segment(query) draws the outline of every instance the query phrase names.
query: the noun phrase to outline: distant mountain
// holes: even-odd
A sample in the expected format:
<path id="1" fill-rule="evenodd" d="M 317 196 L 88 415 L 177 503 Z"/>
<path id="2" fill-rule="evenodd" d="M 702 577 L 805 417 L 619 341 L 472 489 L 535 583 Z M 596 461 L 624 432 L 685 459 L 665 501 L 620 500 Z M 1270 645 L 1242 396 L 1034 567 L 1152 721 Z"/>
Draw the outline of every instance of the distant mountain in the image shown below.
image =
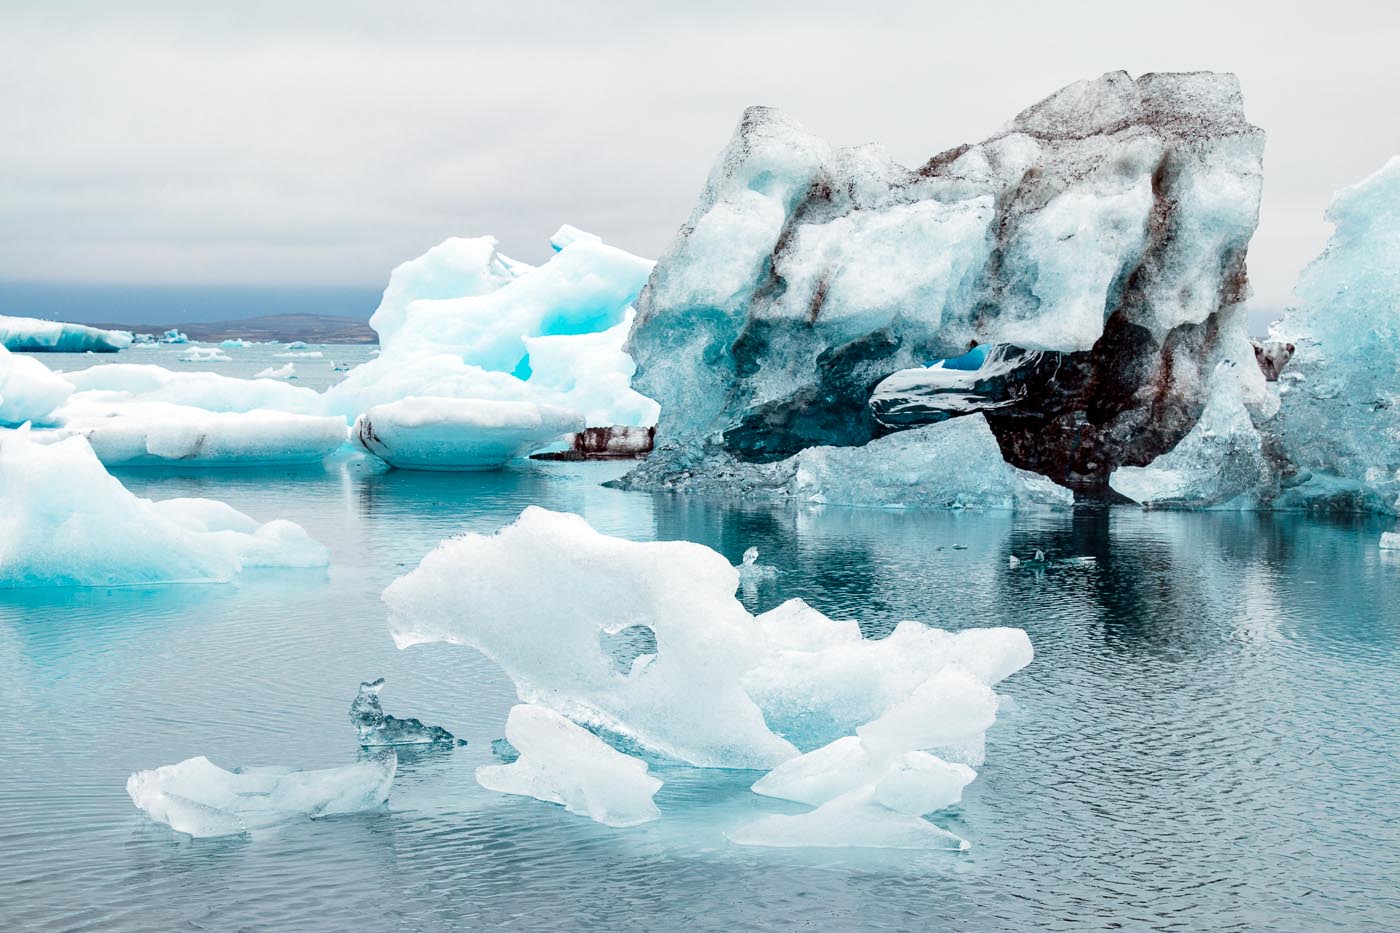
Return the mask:
<path id="1" fill-rule="evenodd" d="M 377 342 L 377 334 L 362 320 L 321 314 L 291 313 L 222 321 L 150 324 L 100 323 L 91 326 L 142 333 L 161 333 L 170 329 L 177 329 L 195 341 L 212 342 L 233 339 L 257 341 L 358 344 L 372 344 Z"/>

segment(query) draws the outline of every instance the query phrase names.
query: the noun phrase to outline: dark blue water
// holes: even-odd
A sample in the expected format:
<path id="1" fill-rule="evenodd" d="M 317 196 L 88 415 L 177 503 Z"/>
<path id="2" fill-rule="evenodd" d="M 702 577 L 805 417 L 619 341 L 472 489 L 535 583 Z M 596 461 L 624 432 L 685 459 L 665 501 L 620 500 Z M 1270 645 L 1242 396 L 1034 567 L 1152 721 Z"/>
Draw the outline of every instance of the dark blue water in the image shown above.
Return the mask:
<path id="1" fill-rule="evenodd" d="M 1130 509 L 1058 515 L 961 514 L 752 508 L 612 491 L 598 485 L 615 467 L 580 466 L 477 475 L 303 471 L 124 472 L 122 479 L 141 495 L 219 497 L 259 518 L 293 518 L 333 550 L 329 572 L 247 574 L 229 586 L 0 592 L 0 928 L 58 930 L 624 930 L 1102 929 L 1237 930 L 1400 929 L 1400 561 L 1375 546 L 1382 524 L 1246 515 L 1146 514 Z M 638 539 L 691 538 L 737 559 L 753 543 L 782 574 L 741 595 L 756 610 L 799 595 L 832 616 L 860 618 L 872 637 L 907 617 L 949 627 L 1016 624 L 1030 632 L 1037 660 L 1000 687 L 1013 700 L 988 738 L 988 760 L 961 807 L 939 820 L 974 843 L 967 854 L 740 849 L 722 833 L 760 813 L 801 809 L 749 793 L 755 775 L 661 767 L 660 822 L 614 831 L 535 800 L 490 794 L 473 781 L 515 697 L 497 668 L 468 649 L 436 645 L 394 650 L 378 593 L 447 535 L 500 527 L 529 503 L 581 512 L 601 530 Z M 290 825 L 245 839 L 188 840 L 138 814 L 122 789 L 129 772 L 205 753 L 217 763 L 327 767 L 354 761 L 358 749 L 345 713 L 360 681 L 385 675 L 384 709 L 443 725 L 472 744 L 405 754 L 386 811 Z M 1094 557 L 1037 570 L 1007 568 L 1006 556 L 1039 548 L 1052 558 Z"/>

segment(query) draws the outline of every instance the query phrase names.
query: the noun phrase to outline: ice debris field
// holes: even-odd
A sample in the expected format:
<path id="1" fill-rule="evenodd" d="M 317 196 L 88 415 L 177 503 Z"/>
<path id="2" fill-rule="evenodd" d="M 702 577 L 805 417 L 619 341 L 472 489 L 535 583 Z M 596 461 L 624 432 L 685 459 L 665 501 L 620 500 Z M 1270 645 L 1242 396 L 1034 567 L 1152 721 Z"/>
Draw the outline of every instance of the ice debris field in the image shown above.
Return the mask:
<path id="1" fill-rule="evenodd" d="M 907 170 L 874 146 L 836 150 L 776 110 L 751 108 L 716 161 L 694 210 L 660 261 L 639 258 L 567 224 L 549 239 L 555 255 L 536 267 L 504 256 L 493 237 L 452 238 L 393 270 L 373 318 L 379 352 L 320 391 L 296 383 L 327 351 L 292 344 L 253 379 L 220 374 L 249 344 L 192 345 L 184 334 L 140 335 L 17 317 L 0 318 L 0 588 L 224 583 L 256 571 L 326 572 L 330 552 L 297 524 L 205 499 L 134 496 L 107 468 L 313 465 L 334 458 L 407 471 L 498 471 L 533 453 L 646 456 L 616 484 L 626 489 L 755 499 L 806 508 L 1069 510 L 1078 501 L 1134 503 L 1146 508 L 1400 512 L 1400 156 L 1334 198 L 1328 247 L 1306 268 L 1269 344 L 1252 344 L 1245 329 L 1246 251 L 1261 201 L 1263 133 L 1245 119 L 1238 82 L 1226 74 L 1109 75 L 1071 85 L 1014 117 L 998 134 Z M 530 507 L 496 533 L 450 537 L 383 592 L 396 645 L 442 643 L 477 650 L 509 677 L 518 699 L 500 727 L 513 759 L 476 771 L 481 787 L 547 802 L 619 830 L 659 819 L 657 763 L 754 772 L 753 793 L 808 808 L 766 813 L 725 832 L 732 844 L 766 847 L 965 848 L 971 843 L 938 821 L 976 777 L 1002 701 L 996 686 L 1033 660 L 1028 636 L 1014 627 L 944 631 L 909 620 L 878 641 L 794 598 L 755 616 L 735 591 L 783 578 L 751 551 L 737 567 L 699 543 L 630 541 L 598 532 L 579 516 Z M 150 818 L 194 837 L 245 834 L 288 822 L 379 809 L 390 796 L 399 747 L 458 745 L 447 730 L 383 712 L 380 680 L 362 683 L 349 719 L 366 758 L 312 771 L 262 765 L 227 770 L 201 757 L 132 774 L 127 793 Z M 156 341 L 207 372 L 124 362 L 54 370 L 33 353 L 114 353 Z M 1040 552 L 1007 565 L 1044 568 Z"/>

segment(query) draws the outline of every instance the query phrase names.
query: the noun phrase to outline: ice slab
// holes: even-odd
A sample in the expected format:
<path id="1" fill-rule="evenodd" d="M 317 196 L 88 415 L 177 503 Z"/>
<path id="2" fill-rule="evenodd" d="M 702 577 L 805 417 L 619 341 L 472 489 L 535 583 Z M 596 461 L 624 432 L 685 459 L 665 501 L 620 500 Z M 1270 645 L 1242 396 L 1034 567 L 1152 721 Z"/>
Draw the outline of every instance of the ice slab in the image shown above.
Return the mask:
<path id="1" fill-rule="evenodd" d="M 512 707 L 506 723 L 506 739 L 519 753 L 511 764 L 483 766 L 475 774 L 482 787 L 503 793 L 522 795 L 557 804 L 608 826 L 630 827 L 656 819 L 661 815 L 651 798 L 663 783 L 648 773 L 646 762 L 615 750 L 593 734 L 554 711 L 541 706 L 524 704 Z"/>
<path id="2" fill-rule="evenodd" d="M 263 524 L 223 503 L 204 499 L 174 499 L 157 502 L 135 496 L 108 474 L 85 439 L 77 436 L 42 445 L 32 440 L 28 430 L 0 429 L 0 587 L 63 586 L 99 586 L 188 582 L 223 582 L 249 567 L 324 567 L 329 553 L 294 523 L 279 519 Z"/>
<path id="3" fill-rule="evenodd" d="M 502 666 L 523 702 L 546 706 L 601 733 L 621 736 L 662 755 L 706 767 L 767 768 L 850 733 L 905 701 L 942 668 L 955 664 L 991 685 L 1029 663 L 1033 652 L 1024 631 L 1006 628 L 946 632 L 912 621 L 901 622 L 886 639 L 865 640 L 854 622 L 835 621 L 797 600 L 756 618 L 735 598 L 740 573 L 721 554 L 689 542 L 632 542 L 600 534 L 578 516 L 529 507 L 516 522 L 493 535 L 468 534 L 445 542 L 385 591 L 392 635 L 400 647 L 429 641 L 473 646 Z M 613 635 L 638 628 L 650 629 L 656 647 L 621 672 L 604 644 Z"/>
<path id="4" fill-rule="evenodd" d="M 101 329 L 77 324 L 22 317 L 0 316 L 0 345 L 12 351 L 80 353 L 85 352 L 115 352 L 132 345 L 133 335 L 127 332 Z"/>
<path id="5" fill-rule="evenodd" d="M 1400 550 L 1400 532 L 1383 532 L 1380 538 L 1379 547 L 1383 550 Z"/>
<path id="6" fill-rule="evenodd" d="M 362 682 L 357 695 L 350 708 L 349 719 L 356 729 L 361 747 L 433 744 L 438 743 L 466 745 L 465 740 L 458 740 L 443 727 L 426 725 L 416 718 L 399 718 L 384 713 L 378 695 L 385 683 L 383 677 L 373 681 Z"/>
<path id="7" fill-rule="evenodd" d="M 187 466 L 218 467 L 319 462 L 347 441 L 346 423 L 338 416 L 321 416 L 260 409 L 245 411 L 210 411 L 200 407 L 156 401 L 132 400 L 86 392 L 75 395 L 59 413 L 61 424 L 45 435 L 86 438 L 100 461 L 109 466 L 145 466 L 179 464 Z"/>
<path id="8" fill-rule="evenodd" d="M 398 469 L 463 471 L 496 469 L 585 426 L 583 417 L 575 411 L 523 401 L 502 401 L 481 399 L 409 397 L 399 401 L 373 407 L 356 419 L 353 434 L 363 448 Z"/>
<path id="9" fill-rule="evenodd" d="M 344 767 L 318 770 L 297 770 L 281 767 L 238 768 L 231 771 L 218 767 L 202 756 L 130 775 L 125 787 L 134 804 L 154 820 L 193 837 L 216 837 L 247 833 L 293 820 L 353 813 L 379 808 L 386 802 L 397 767 L 397 758 L 391 753 Z"/>
<path id="10" fill-rule="evenodd" d="M 315 391 L 268 379 L 242 379 L 208 372 L 179 372 L 148 364 L 108 364 L 63 374 L 76 390 L 87 398 L 108 401 L 149 401 L 191 406 L 217 412 L 226 411 L 238 412 L 268 409 L 292 413 L 318 415 L 326 414 L 322 397 Z"/>
<path id="11" fill-rule="evenodd" d="M 27 422 L 38 424 L 52 423 L 57 417 L 56 411 L 72 394 L 73 386 L 59 375 L 54 373 L 39 361 L 9 352 L 4 346 L 0 346 L 0 426 L 18 426 Z"/>

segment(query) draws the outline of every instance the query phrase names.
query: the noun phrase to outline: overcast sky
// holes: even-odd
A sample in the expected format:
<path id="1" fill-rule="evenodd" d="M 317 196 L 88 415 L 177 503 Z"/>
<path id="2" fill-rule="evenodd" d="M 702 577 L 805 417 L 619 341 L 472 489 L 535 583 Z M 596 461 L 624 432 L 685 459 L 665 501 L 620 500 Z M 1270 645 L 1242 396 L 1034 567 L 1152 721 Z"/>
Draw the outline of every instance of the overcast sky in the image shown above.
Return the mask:
<path id="1" fill-rule="evenodd" d="M 1263 214 L 1249 254 L 1256 306 L 1285 305 L 1297 271 L 1326 241 L 1322 213 L 1333 190 L 1367 176 L 1400 149 L 1400 2 L 1207 3 L 701 3 L 667 12 L 661 3 L 458 3 L 248 2 L 222 4 L 0 0 L 0 279 L 65 283 L 205 283 L 381 286 L 392 266 L 450 235 L 496 234 L 505 253 L 538 261 L 555 226 L 569 221 L 639 254 L 658 256 L 689 211 L 712 161 L 747 104 L 776 105 L 838 146 L 877 140 L 906 165 L 990 133 L 1021 109 L 1070 81 L 1108 71 L 1231 70 L 1242 80 L 1248 117 L 1268 131 Z"/>

